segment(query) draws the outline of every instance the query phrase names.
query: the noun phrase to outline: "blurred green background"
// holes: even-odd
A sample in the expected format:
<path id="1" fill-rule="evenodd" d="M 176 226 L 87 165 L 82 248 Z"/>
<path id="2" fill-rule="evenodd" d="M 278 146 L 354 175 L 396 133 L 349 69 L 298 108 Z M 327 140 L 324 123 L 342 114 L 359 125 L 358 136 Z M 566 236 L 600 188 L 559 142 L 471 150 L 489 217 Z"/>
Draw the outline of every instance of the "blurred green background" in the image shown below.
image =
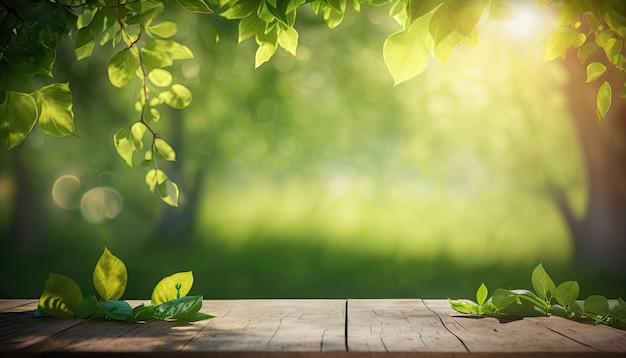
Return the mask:
<path id="1" fill-rule="evenodd" d="M 299 12 L 300 44 L 295 58 L 282 50 L 268 63 L 254 70 L 254 41 L 237 44 L 237 25 L 215 16 L 204 17 L 175 12 L 167 18 L 179 22 L 179 39 L 193 50 L 196 58 L 176 65 L 172 71 L 195 95 L 189 109 L 164 111 L 157 128 L 177 149 L 178 161 L 166 170 L 181 187 L 181 208 L 171 209 L 145 188 L 145 168 L 129 168 L 115 153 L 112 137 L 116 130 L 139 118 L 130 98 L 137 89 L 119 90 L 109 85 L 105 66 L 113 51 L 102 47 L 94 57 L 77 63 L 69 40 L 59 45 L 55 73 L 59 81 L 71 81 L 78 138 L 53 138 L 35 131 L 16 151 L 0 150 L 0 233 L 2 237 L 0 298 L 39 297 L 49 271 L 75 278 L 86 295 L 95 292 L 91 283 L 92 270 L 105 245 L 126 263 L 130 277 L 124 299 L 146 299 L 159 279 L 174 272 L 192 270 L 196 279 L 191 293 L 211 298 L 361 298 L 372 297 L 471 298 L 482 281 L 490 288 L 530 288 L 530 272 L 540 261 L 556 281 L 579 280 L 582 296 L 598 293 L 611 297 L 623 296 L 626 278 L 573 264 L 569 233 L 548 193 L 548 183 L 559 184 L 582 211 L 585 202 L 584 175 L 563 92 L 567 77 L 558 62 L 543 63 L 543 43 L 533 43 L 543 23 L 553 21 L 547 12 L 530 14 L 536 23 L 493 22 L 480 25 L 480 48 L 459 47 L 445 66 L 432 60 L 427 70 L 417 78 L 395 87 L 382 59 L 382 45 L 387 35 L 400 29 L 383 8 L 364 7 L 360 13 L 352 11 L 341 26 L 331 31 L 312 12 Z M 29 221 L 16 224 L 16 210 L 28 210 Z"/>

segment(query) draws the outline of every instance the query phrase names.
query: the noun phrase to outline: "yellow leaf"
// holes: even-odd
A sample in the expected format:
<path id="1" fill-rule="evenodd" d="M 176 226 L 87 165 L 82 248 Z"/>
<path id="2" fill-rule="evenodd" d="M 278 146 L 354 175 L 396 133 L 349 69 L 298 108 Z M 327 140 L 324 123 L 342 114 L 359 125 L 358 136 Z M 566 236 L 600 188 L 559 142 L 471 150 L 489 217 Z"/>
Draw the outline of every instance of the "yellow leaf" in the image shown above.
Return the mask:
<path id="1" fill-rule="evenodd" d="M 611 87 L 608 81 L 604 81 L 600 88 L 598 92 L 597 99 L 597 110 L 599 119 L 604 118 L 609 109 L 611 105 L 612 96 L 612 92 Z"/>
<path id="2" fill-rule="evenodd" d="M 155 287 L 153 291 L 151 300 L 153 305 L 158 305 L 179 298 L 186 296 L 189 292 L 193 284 L 193 275 L 191 271 L 181 272 L 163 278 Z"/>
<path id="3" fill-rule="evenodd" d="M 119 258 L 115 256 L 105 247 L 104 251 L 97 263 L 93 273 L 93 282 L 97 292 L 105 301 L 114 300 L 121 298 L 125 290 L 127 283 L 127 270 L 125 264 Z"/>

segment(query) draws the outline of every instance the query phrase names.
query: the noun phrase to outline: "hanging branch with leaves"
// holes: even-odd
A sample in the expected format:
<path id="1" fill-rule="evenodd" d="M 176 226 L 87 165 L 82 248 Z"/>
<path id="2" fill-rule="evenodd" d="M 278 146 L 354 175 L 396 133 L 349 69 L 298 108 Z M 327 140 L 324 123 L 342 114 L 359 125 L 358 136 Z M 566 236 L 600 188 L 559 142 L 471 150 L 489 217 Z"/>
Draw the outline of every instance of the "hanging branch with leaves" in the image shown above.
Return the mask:
<path id="1" fill-rule="evenodd" d="M 178 32 L 176 23 L 169 21 L 154 21 L 164 11 L 164 2 L 156 0 L 43 1 L 33 2 L 24 0 L 10 6 L 4 2 L 0 2 L 0 31 L 10 35 L 0 41 L 0 88 L 4 93 L 4 100 L 0 106 L 0 140 L 10 149 L 20 144 L 38 123 L 43 133 L 59 137 L 76 135 L 71 91 L 68 83 L 56 83 L 36 89 L 31 85 L 36 74 L 53 77 L 52 68 L 56 58 L 55 47 L 61 38 L 69 34 L 75 38 L 75 53 L 78 61 L 90 57 L 95 47 L 110 44 L 114 48 L 124 45 L 108 62 L 107 71 L 110 83 L 117 88 L 126 88 L 137 80 L 141 81 L 135 106 L 139 114 L 137 120 L 116 132 L 113 139 L 117 153 L 132 168 L 134 152 L 143 152 L 142 166 L 151 167 L 144 180 L 152 192 L 156 191 L 164 202 L 173 206 L 178 206 L 179 188 L 159 166 L 159 161 L 176 161 L 176 151 L 152 126 L 162 118 L 157 106 L 164 105 L 177 109 L 184 109 L 191 103 L 192 95 L 189 89 L 173 81 L 173 76 L 166 68 L 172 66 L 175 60 L 193 59 L 193 52 L 186 46 L 170 38 Z M 213 13 L 203 0 L 176 0 L 182 8 L 195 13 Z M 150 144 L 144 147 L 144 134 L 150 132 Z"/>
<path id="2" fill-rule="evenodd" d="M 38 123 L 43 133 L 55 136 L 76 136 L 69 83 L 55 83 L 36 89 L 32 85 L 33 77 L 41 75 L 53 78 L 52 67 L 56 59 L 55 48 L 59 40 L 68 34 L 75 39 L 75 53 L 78 60 L 90 57 L 96 45 L 103 46 L 110 43 L 113 48 L 122 47 L 108 62 L 107 69 L 109 80 L 115 87 L 124 88 L 139 80 L 140 84 L 135 103 L 138 116 L 132 123 L 116 132 L 113 137 L 117 153 L 129 166 L 133 166 L 135 153 L 143 154 L 142 166 L 150 168 L 145 177 L 146 186 L 168 204 L 178 206 L 179 186 L 170 179 L 158 163 L 176 160 L 176 151 L 152 126 L 161 119 L 160 105 L 182 110 L 191 103 L 192 95 L 189 89 L 175 81 L 172 73 L 167 70 L 175 61 L 194 58 L 188 47 L 172 39 L 178 30 L 175 22 L 155 20 L 164 11 L 166 0 L 20 0 L 12 1 L 0 0 L 0 32 L 9 35 L 0 37 L 0 93 L 4 92 L 4 99 L 0 106 L 0 140 L 10 149 L 20 144 Z M 444 64 L 459 45 L 478 47 L 478 24 L 486 15 L 490 19 L 507 19 L 511 9 L 501 0 L 296 0 L 175 0 L 183 9 L 196 13 L 211 14 L 214 8 L 226 19 L 238 21 L 239 43 L 254 38 L 257 44 L 254 65 L 258 67 L 270 60 L 280 47 L 295 56 L 299 40 L 295 26 L 298 9 L 308 5 L 331 29 L 339 26 L 350 8 L 359 12 L 362 2 L 374 6 L 389 6 L 389 15 L 403 28 L 387 37 L 382 49 L 383 58 L 396 85 L 415 77 L 425 70 L 431 57 Z M 626 5 L 620 1 L 598 1 L 576 0 L 565 1 L 537 0 L 542 5 L 559 9 L 558 28 L 548 41 L 545 53 L 546 62 L 564 56 L 568 48 L 576 48 L 578 57 L 587 70 L 587 83 L 604 78 L 597 95 L 597 111 L 599 120 L 605 117 L 615 96 L 626 98 L 626 83 L 620 88 L 613 88 L 606 78 L 609 71 L 625 71 Z M 590 56 L 597 52 L 604 52 L 609 66 L 597 61 L 586 64 Z M 149 146 L 143 142 L 147 131 L 149 139 Z"/>

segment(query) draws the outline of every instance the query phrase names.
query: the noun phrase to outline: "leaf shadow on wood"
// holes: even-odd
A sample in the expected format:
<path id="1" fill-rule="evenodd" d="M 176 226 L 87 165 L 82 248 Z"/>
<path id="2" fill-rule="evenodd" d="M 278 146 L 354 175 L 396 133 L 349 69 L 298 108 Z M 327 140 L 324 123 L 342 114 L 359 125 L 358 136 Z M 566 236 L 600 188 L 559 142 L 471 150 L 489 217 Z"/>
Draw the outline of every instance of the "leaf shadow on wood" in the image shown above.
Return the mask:
<path id="1" fill-rule="evenodd" d="M 509 323 L 522 320 L 525 318 L 522 316 L 500 316 L 488 315 L 484 316 L 470 315 L 464 315 L 460 314 L 458 315 L 452 315 L 450 316 L 454 318 L 473 319 L 477 319 L 475 320 L 483 319 L 488 317 L 497 319 L 501 324 Z"/>
<path id="2" fill-rule="evenodd" d="M 25 351 L 29 352 L 68 351 L 180 351 L 206 325 L 201 323 L 182 324 L 173 322 L 152 322 L 144 324 L 132 324 L 114 321 L 94 321 L 78 319 L 65 319 L 52 317 L 36 318 L 31 312 L 14 312 L 0 313 L 0 351 Z"/>

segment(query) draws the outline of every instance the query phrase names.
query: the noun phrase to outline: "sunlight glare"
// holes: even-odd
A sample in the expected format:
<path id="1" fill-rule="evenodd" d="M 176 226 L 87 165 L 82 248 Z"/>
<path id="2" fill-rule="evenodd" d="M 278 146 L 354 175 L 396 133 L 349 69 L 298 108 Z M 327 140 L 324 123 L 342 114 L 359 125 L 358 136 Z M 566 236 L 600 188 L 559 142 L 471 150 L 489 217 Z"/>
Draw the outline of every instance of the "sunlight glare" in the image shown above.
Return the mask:
<path id="1" fill-rule="evenodd" d="M 523 1 L 509 1 L 508 4 L 511 9 L 511 18 L 507 20 L 503 23 L 505 29 L 508 36 L 519 39 L 532 41 L 538 38 L 543 33 L 552 28 L 554 21 L 550 13 L 533 2 Z"/>

